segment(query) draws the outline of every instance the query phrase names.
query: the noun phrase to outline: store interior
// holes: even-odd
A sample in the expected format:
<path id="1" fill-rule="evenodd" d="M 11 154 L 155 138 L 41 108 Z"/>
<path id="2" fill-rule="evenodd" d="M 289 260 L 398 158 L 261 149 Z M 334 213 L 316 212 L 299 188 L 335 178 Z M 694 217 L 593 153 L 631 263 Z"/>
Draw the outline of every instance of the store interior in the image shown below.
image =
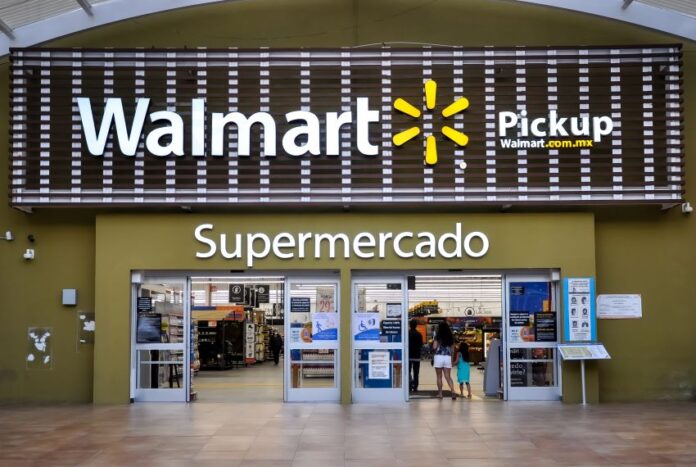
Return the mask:
<path id="1" fill-rule="evenodd" d="M 283 329 L 284 277 L 280 276 L 222 278 L 192 277 L 191 335 L 192 339 L 191 372 L 191 400 L 209 401 L 278 401 L 283 399 Z"/>
<path id="2" fill-rule="evenodd" d="M 424 273 L 407 277 L 408 297 L 408 322 L 417 321 L 416 330 L 420 333 L 423 342 L 417 390 L 410 390 L 410 400 L 437 397 L 436 373 L 432 363 L 432 342 L 440 322 L 445 321 L 452 329 L 455 350 L 460 348 L 460 344 L 465 343 L 468 351 L 469 372 L 472 400 L 499 400 L 502 396 L 502 367 L 500 363 L 501 353 L 497 351 L 490 355 L 491 344 L 497 342 L 493 348 L 501 346 L 502 279 L 500 275 L 474 275 L 458 273 Z M 359 309 L 371 312 L 378 312 L 382 322 L 389 321 L 389 307 L 400 300 L 401 291 L 384 283 L 367 281 L 359 285 L 358 293 Z M 367 379 L 366 374 L 361 374 L 359 366 L 356 378 L 357 387 L 367 387 L 374 382 Z M 456 366 L 450 371 L 456 389 L 459 393 Z M 392 354 L 392 359 L 401 360 L 398 351 L 396 357 Z M 492 365 L 487 365 L 488 358 L 493 357 Z M 463 395 L 469 395 L 464 385 Z M 446 392 L 448 386 L 443 379 L 443 384 Z M 358 350 L 356 358 L 361 355 Z"/>
<path id="3" fill-rule="evenodd" d="M 232 401 L 283 401 L 283 358 L 285 298 L 285 277 L 278 275 L 203 277 L 191 277 L 191 373 L 190 400 L 209 402 Z M 491 344 L 497 341 L 500 346 L 502 306 L 502 276 L 496 275 L 449 273 L 423 273 L 408 277 L 408 321 L 415 320 L 423 341 L 418 390 L 410 392 L 410 398 L 415 400 L 435 397 L 437 392 L 435 370 L 431 363 L 433 337 L 439 323 L 445 320 L 452 329 L 457 349 L 462 342 L 468 346 L 472 400 L 499 400 L 502 372 L 500 364 L 486 365 L 487 360 L 499 353 L 490 354 Z M 184 340 L 183 290 L 170 284 L 147 285 L 141 292 L 141 297 L 151 301 L 151 312 L 138 314 L 138 341 L 177 343 Z M 401 291 L 391 289 L 388 284 L 375 282 L 360 287 L 358 308 L 369 311 L 386 310 L 391 302 L 401 295 Z M 148 387 L 182 387 L 184 370 L 180 363 L 165 366 L 152 366 L 151 371 L 141 370 L 141 378 L 153 379 L 140 382 Z M 333 385 L 334 371 L 329 366 L 305 367 L 301 369 L 302 387 L 323 387 Z M 293 284 L 292 295 L 309 296 L 311 291 L 300 284 Z M 184 362 L 182 351 L 170 351 L 166 358 L 173 361 Z M 147 357 L 151 360 L 161 360 L 166 357 L 161 354 L 154 358 L 151 350 Z M 398 362 L 392 371 L 409 371 Z M 452 368 L 452 376 L 457 390 L 457 369 Z"/>
<path id="4" fill-rule="evenodd" d="M 462 342 L 467 344 L 470 369 L 470 381 L 472 400 L 500 400 L 502 387 L 499 383 L 502 379 L 501 365 L 492 366 L 486 370 L 491 344 L 496 338 L 500 344 L 502 313 L 502 277 L 498 275 L 464 275 L 460 274 L 432 275 L 422 274 L 414 277 L 409 288 L 409 320 L 415 319 L 418 323 L 417 329 L 423 337 L 425 343 L 422 353 L 418 391 L 410 393 L 412 399 L 433 397 L 437 390 L 436 383 L 435 370 L 430 362 L 432 351 L 432 341 L 440 321 L 447 321 L 454 335 L 455 349 L 459 349 Z M 484 390 L 484 381 L 485 371 L 489 371 L 489 378 L 493 384 L 493 389 Z M 457 370 L 455 366 L 451 372 L 456 390 L 459 390 L 457 382 Z M 464 396 L 468 392 L 464 386 Z"/>

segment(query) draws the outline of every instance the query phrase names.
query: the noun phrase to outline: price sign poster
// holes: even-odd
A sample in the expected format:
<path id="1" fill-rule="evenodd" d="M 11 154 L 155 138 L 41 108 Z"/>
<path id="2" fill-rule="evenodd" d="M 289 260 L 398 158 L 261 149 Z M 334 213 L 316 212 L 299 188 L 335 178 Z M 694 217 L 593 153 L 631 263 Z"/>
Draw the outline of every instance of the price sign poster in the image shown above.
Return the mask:
<path id="1" fill-rule="evenodd" d="M 316 303 L 317 305 L 316 310 L 319 312 L 336 312 L 335 301 L 335 295 L 333 287 L 317 287 L 317 293 L 316 297 L 317 301 Z"/>
<path id="2" fill-rule="evenodd" d="M 565 342 L 595 342 L 597 339 L 596 330 L 595 289 L 595 282 L 594 278 L 565 278 L 563 281 L 564 309 L 564 338 Z"/>

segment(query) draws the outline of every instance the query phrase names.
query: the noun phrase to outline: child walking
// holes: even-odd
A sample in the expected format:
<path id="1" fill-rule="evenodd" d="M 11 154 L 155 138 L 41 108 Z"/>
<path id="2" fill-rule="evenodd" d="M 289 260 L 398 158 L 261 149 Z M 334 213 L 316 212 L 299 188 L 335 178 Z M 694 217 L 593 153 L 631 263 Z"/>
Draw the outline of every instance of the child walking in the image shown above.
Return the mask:
<path id="1" fill-rule="evenodd" d="M 463 390 L 464 384 L 466 384 L 467 390 L 467 398 L 471 400 L 470 374 L 469 355 L 468 346 L 465 342 L 460 343 L 455 362 L 457 369 L 457 377 L 461 396 L 464 397 Z"/>

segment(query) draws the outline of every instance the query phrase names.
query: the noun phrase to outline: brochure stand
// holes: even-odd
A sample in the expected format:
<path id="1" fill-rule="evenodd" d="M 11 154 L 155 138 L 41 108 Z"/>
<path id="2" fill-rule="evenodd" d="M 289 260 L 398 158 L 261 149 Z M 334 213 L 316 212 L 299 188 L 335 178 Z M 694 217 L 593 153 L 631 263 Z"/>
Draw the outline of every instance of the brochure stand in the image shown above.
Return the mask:
<path id="1" fill-rule="evenodd" d="M 594 360 L 611 359 L 603 344 L 599 343 L 577 343 L 573 344 L 564 344 L 558 345 L 558 349 L 563 360 L 580 360 L 581 376 L 582 405 L 586 405 L 585 361 L 588 360 Z"/>

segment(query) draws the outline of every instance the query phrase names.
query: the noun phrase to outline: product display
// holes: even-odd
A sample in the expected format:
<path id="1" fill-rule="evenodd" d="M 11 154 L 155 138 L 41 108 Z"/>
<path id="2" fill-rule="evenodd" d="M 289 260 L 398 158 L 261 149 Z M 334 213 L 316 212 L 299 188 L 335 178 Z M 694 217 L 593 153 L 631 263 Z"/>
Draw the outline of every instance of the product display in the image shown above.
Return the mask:
<path id="1" fill-rule="evenodd" d="M 292 383 L 292 388 L 311 387 L 317 386 L 316 384 L 303 381 L 316 378 L 333 379 L 335 374 L 334 352 L 331 350 L 292 350 L 292 363 L 291 367 Z"/>
<path id="2" fill-rule="evenodd" d="M 483 337 L 483 330 L 476 328 L 469 328 L 455 333 L 455 342 L 457 345 L 462 342 L 466 343 L 468 345 L 469 355 L 469 363 L 477 364 L 485 360 L 484 356 Z"/>
<path id="3" fill-rule="evenodd" d="M 199 340 L 197 319 L 192 319 L 190 329 L 191 350 L 190 357 L 190 364 L 191 370 L 190 375 L 189 398 L 192 401 L 197 399 L 197 393 L 195 390 L 194 381 L 196 376 L 200 369 L 200 363 Z"/>
<path id="4" fill-rule="evenodd" d="M 202 370 L 211 369 L 226 369 L 243 362 L 243 332 L 242 323 L 232 320 L 222 320 L 218 321 L 198 321 L 200 366 Z"/>

